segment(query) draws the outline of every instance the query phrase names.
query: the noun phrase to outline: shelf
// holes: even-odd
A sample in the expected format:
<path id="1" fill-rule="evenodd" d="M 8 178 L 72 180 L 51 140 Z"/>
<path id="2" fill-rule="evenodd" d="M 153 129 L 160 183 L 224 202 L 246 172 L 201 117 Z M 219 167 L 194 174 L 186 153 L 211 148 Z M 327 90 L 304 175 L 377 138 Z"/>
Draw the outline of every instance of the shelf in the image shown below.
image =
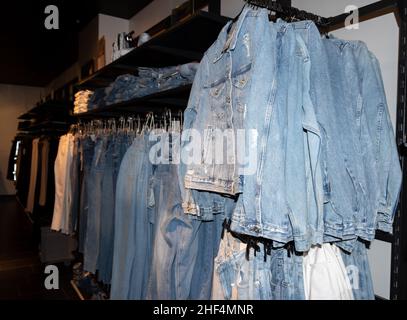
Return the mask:
<path id="1" fill-rule="evenodd" d="M 65 101 L 47 101 L 37 105 L 25 113 L 18 117 L 19 120 L 28 120 L 51 115 L 62 117 L 69 115 L 69 108 L 72 103 Z"/>
<path id="2" fill-rule="evenodd" d="M 191 84 L 159 92 L 149 95 L 118 103 L 105 106 L 80 114 L 74 114 L 74 116 L 78 118 L 97 117 L 112 117 L 124 114 L 147 113 L 153 111 L 158 113 L 170 109 L 178 111 L 186 108 L 188 102 L 190 90 L 192 85 Z"/>
<path id="3" fill-rule="evenodd" d="M 215 14 L 203 11 L 198 12 L 180 21 L 176 24 L 168 29 L 158 34 L 147 42 L 107 65 L 79 83 L 77 86 L 80 89 L 94 89 L 100 87 L 106 87 L 120 75 L 128 73 L 133 73 L 137 72 L 137 67 L 159 67 L 172 66 L 200 60 L 207 49 L 213 44 L 222 28 L 226 24 L 229 19 Z"/>
<path id="4" fill-rule="evenodd" d="M 56 132 L 63 132 L 68 130 L 71 123 L 67 122 L 46 120 L 45 121 L 33 122 L 31 125 L 24 128 L 19 129 L 20 134 L 21 133 L 38 133 L 55 131 Z"/>

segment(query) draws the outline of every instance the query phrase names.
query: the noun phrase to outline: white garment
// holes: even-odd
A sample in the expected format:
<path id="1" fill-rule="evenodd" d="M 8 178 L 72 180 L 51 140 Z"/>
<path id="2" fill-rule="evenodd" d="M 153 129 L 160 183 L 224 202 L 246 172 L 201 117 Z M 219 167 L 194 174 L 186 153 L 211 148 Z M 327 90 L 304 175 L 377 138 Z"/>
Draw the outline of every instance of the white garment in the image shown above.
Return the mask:
<path id="1" fill-rule="evenodd" d="M 27 205 L 26 210 L 31 213 L 33 212 L 34 208 L 35 197 L 37 180 L 38 170 L 38 152 L 39 138 L 37 138 L 32 140 L 32 151 L 31 162 L 30 177 L 29 190 L 27 200 Z"/>
<path id="2" fill-rule="evenodd" d="M 320 246 L 313 246 L 308 252 L 304 254 L 303 266 L 304 282 L 305 296 L 306 300 L 354 300 L 351 284 L 341 255 L 340 250 L 337 246 L 327 243 Z"/>
<path id="3" fill-rule="evenodd" d="M 54 168 L 55 176 L 55 198 L 53 218 L 51 226 L 51 229 L 57 231 L 61 231 L 62 233 L 69 234 L 70 213 L 70 209 L 72 205 L 72 196 L 71 183 L 70 168 L 72 164 L 73 157 L 74 137 L 71 133 L 60 137 L 57 156 L 55 162 Z"/>

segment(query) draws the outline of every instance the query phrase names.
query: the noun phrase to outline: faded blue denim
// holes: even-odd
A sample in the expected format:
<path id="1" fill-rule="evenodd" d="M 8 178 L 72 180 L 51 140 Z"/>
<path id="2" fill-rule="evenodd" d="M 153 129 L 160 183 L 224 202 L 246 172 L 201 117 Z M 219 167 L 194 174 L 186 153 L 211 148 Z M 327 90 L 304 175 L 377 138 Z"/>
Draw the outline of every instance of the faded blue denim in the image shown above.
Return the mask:
<path id="1" fill-rule="evenodd" d="M 301 36 L 307 46 L 311 63 L 310 77 L 311 81 L 310 94 L 321 132 L 321 143 L 320 164 L 322 172 L 323 199 L 324 235 L 346 240 L 355 239 L 355 226 L 354 216 L 358 214 L 360 207 L 358 199 L 360 192 L 360 186 L 356 177 L 357 171 L 350 155 L 352 136 L 344 126 L 344 112 L 335 107 L 337 97 L 340 93 L 334 80 L 330 63 L 331 59 L 315 24 L 308 22 L 294 23 L 303 27 L 295 28 L 297 34 Z M 317 188 L 321 187 L 317 183 Z"/>
<path id="2" fill-rule="evenodd" d="M 149 197 L 149 204 L 152 209 L 152 213 L 151 221 L 154 229 L 154 233 L 152 252 L 153 250 L 152 264 L 149 277 L 149 284 L 147 297 L 150 299 L 176 299 L 176 293 L 177 285 L 175 275 L 177 267 L 176 260 L 178 253 L 178 246 L 184 240 L 180 238 L 179 231 L 183 224 L 184 216 L 181 205 L 181 193 L 178 184 L 174 187 L 173 181 L 178 180 L 177 165 L 158 165 L 155 169 L 150 184 L 152 193 Z M 189 252 L 193 255 L 195 253 Z"/>
<path id="3" fill-rule="evenodd" d="M 378 61 L 362 41 L 347 41 L 335 39 L 323 40 L 326 51 L 330 58 L 328 67 L 331 75 L 332 92 L 336 103 L 332 105 L 335 110 L 337 125 L 342 128 L 340 138 L 347 172 L 352 179 L 353 193 L 351 200 L 355 212 L 353 216 L 348 216 L 345 225 L 349 226 L 349 235 L 345 239 L 353 238 L 355 245 L 357 237 L 370 241 L 374 240 L 376 228 L 390 233 L 401 183 L 401 172 L 394 134 L 388 110 Z M 349 252 L 352 248 L 343 243 L 336 244 Z"/>
<path id="4" fill-rule="evenodd" d="M 354 50 L 360 72 L 359 77 L 362 81 L 361 95 L 363 110 L 363 116 L 360 125 L 361 152 L 364 154 L 373 154 L 373 156 L 367 160 L 365 155 L 364 158 L 368 172 L 371 167 L 376 169 L 377 176 L 366 173 L 367 184 L 374 184 L 374 180 L 378 178 L 378 199 L 371 199 L 375 206 L 374 208 L 377 215 L 376 219 L 367 221 L 373 223 L 372 227 L 386 232 L 392 232 L 392 228 L 394 217 L 396 211 L 402 180 L 402 175 L 396 141 L 388 109 L 380 67 L 378 60 L 372 53 L 368 51 L 366 45 L 359 41 L 355 51 Z"/>
<path id="5" fill-rule="evenodd" d="M 224 220 L 224 214 L 219 214 L 215 216 L 213 221 L 201 222 L 200 228 L 198 232 L 198 241 L 197 260 L 193 271 L 189 299 L 194 300 L 207 300 L 211 299 L 214 262 L 218 252 L 221 239 L 222 229 L 222 224 Z"/>
<path id="6" fill-rule="evenodd" d="M 80 155 L 82 176 L 82 180 L 80 200 L 79 225 L 79 252 L 84 253 L 87 226 L 88 208 L 88 186 L 90 175 L 91 168 L 95 145 L 94 141 L 90 137 L 86 136 L 82 138 L 80 146 Z"/>
<path id="7" fill-rule="evenodd" d="M 111 295 L 111 299 L 145 299 L 147 292 L 147 283 L 150 270 L 150 266 L 152 250 L 152 231 L 150 227 L 150 221 L 148 205 L 148 190 L 147 186 L 149 177 L 151 176 L 152 168 L 148 158 L 148 143 L 146 136 L 142 135 L 136 137 L 133 143 L 127 151 L 122 161 L 117 182 L 116 193 L 115 224 L 113 259 L 113 265 Z"/>
<path id="8" fill-rule="evenodd" d="M 255 254 L 253 249 L 250 249 L 249 260 L 246 259 L 246 251 L 238 239 L 234 238 L 230 233 L 226 233 L 215 261 L 215 271 L 219 278 L 222 291 L 220 294 L 226 301 L 235 298 L 242 300 L 304 300 L 305 298 L 303 283 L 302 256 L 291 253 L 289 256 L 287 250 L 283 248 L 271 250 L 271 254 L 264 259 L 264 246 L 259 243 L 260 251 Z M 231 292 L 235 290 L 235 295 Z"/>
<path id="9" fill-rule="evenodd" d="M 103 182 L 104 172 L 106 168 L 106 151 L 108 143 L 107 137 L 97 137 L 95 144 L 94 156 L 93 156 L 91 169 L 87 187 L 88 191 L 88 210 L 85 245 L 84 252 L 84 270 L 95 273 L 98 268 L 98 260 L 99 256 L 101 233 L 100 235 L 101 225 L 102 199 L 103 197 Z"/>
<path id="10" fill-rule="evenodd" d="M 245 120 L 245 130 L 258 127 L 258 149 L 251 151 L 257 153 L 257 174 L 244 176 L 243 192 L 239 197 L 235 212 L 233 213 L 231 229 L 236 232 L 274 240 L 283 244 L 294 240 L 297 251 L 306 251 L 314 244 L 323 243 L 322 207 L 321 191 L 315 181 L 322 180 L 318 163 L 320 151 L 320 134 L 313 103 L 309 95 L 311 62 L 306 44 L 298 35 L 293 25 L 280 20 L 274 24 L 270 24 L 269 36 L 263 37 L 263 46 L 259 56 L 259 61 L 268 60 L 269 64 L 266 69 L 262 63 L 253 72 L 252 80 L 264 83 L 270 83 L 271 87 L 259 86 L 250 91 L 249 100 L 255 102 L 256 107 L 248 108 Z"/>
<path id="11" fill-rule="evenodd" d="M 234 195 L 241 192 L 243 181 L 242 171 L 237 164 L 238 154 L 243 153 L 240 149 L 241 144 L 236 144 L 236 138 L 238 130 L 243 128 L 243 121 L 246 111 L 251 105 L 248 96 L 250 89 L 264 86 L 264 83 L 254 83 L 251 78 L 253 67 L 257 60 L 258 51 L 269 25 L 267 10 L 252 10 L 246 7 L 234 25 L 228 24 L 223 28 L 214 44 L 206 52 L 197 71 L 187 108 L 184 114 L 184 127 L 182 147 L 183 152 L 187 152 L 188 148 L 200 149 L 202 140 L 202 152 L 199 156 L 198 163 L 184 165 L 185 188 Z M 230 139 L 223 150 L 218 155 L 222 156 L 223 163 L 215 162 L 216 148 L 220 145 L 215 141 L 224 141 L 227 134 Z M 188 129 L 195 129 L 200 133 L 201 141 L 194 141 L 190 139 Z M 189 203 L 187 198 L 183 209 L 189 212 L 202 206 L 198 203 Z M 261 64 L 267 64 L 266 60 L 262 60 Z M 229 37 L 227 30 L 231 27 Z M 262 66 L 267 69 L 267 65 Z M 207 203 L 207 207 L 212 206 Z"/>
<path id="12" fill-rule="evenodd" d="M 355 244 L 352 252 L 351 253 L 341 250 L 341 254 L 344 264 L 347 269 L 349 279 L 351 284 L 354 297 L 355 300 L 374 300 L 375 297 L 372 278 L 369 263 L 367 252 L 366 244 L 358 239 Z"/>
<path id="13" fill-rule="evenodd" d="M 110 284 L 111 279 L 113 255 L 114 233 L 115 196 L 114 183 L 114 169 L 113 156 L 114 148 L 117 142 L 114 136 L 110 136 L 108 139 L 108 144 L 105 153 L 105 159 L 106 163 L 103 174 L 102 187 L 101 207 L 100 228 L 100 245 L 98 263 L 98 268 L 99 272 L 98 276 L 99 280 L 106 284 Z"/>

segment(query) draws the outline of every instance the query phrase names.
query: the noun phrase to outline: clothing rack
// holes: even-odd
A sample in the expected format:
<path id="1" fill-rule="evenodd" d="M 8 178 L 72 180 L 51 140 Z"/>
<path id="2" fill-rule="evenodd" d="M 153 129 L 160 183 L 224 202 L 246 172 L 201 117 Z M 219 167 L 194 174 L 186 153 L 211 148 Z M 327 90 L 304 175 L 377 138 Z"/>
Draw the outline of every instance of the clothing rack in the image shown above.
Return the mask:
<path id="1" fill-rule="evenodd" d="M 276 13 L 281 15 L 285 18 L 293 20 L 309 20 L 314 21 L 317 26 L 328 29 L 330 31 L 340 28 L 342 28 L 346 20 L 350 13 L 344 13 L 337 16 L 329 17 L 324 17 L 287 5 L 290 1 L 252 0 L 245 0 L 248 4 L 250 6 L 265 8 Z M 397 0 L 381 0 L 368 5 L 358 8 L 359 18 L 361 22 L 378 16 L 378 15 L 383 15 L 390 12 L 394 12 L 397 8 L 401 7 L 403 1 Z"/>
<path id="2" fill-rule="evenodd" d="M 407 160 L 406 156 L 407 146 L 407 0 L 383 0 L 358 8 L 359 20 L 360 22 L 373 19 L 394 12 L 399 28 L 399 49 L 398 72 L 398 93 L 397 106 L 396 139 L 399 150 L 400 160 L 403 173 L 403 180 L 407 182 Z M 377 234 L 376 238 L 392 243 L 391 279 L 391 299 L 398 300 L 407 299 L 407 219 L 404 215 L 406 211 L 407 201 L 407 188 L 402 186 L 398 207 L 395 215 L 393 235 L 387 235 Z M 332 31 L 342 28 L 347 18 L 351 13 L 346 13 L 327 18 L 318 16 L 296 8 L 290 7 L 291 1 L 251 0 L 244 0 L 251 6 L 266 8 L 275 12 L 290 21 L 301 20 L 311 20 L 315 22 L 318 27 L 322 27 L 326 31 Z"/>
<path id="3" fill-rule="evenodd" d="M 287 6 L 287 2 L 281 1 L 257 0 L 245 0 L 249 6 L 265 8 L 278 14 L 280 14 L 289 19 L 304 20 L 309 20 L 314 21 L 317 26 L 324 27 L 329 24 L 329 19 L 316 15 L 312 13 L 289 6 Z"/>

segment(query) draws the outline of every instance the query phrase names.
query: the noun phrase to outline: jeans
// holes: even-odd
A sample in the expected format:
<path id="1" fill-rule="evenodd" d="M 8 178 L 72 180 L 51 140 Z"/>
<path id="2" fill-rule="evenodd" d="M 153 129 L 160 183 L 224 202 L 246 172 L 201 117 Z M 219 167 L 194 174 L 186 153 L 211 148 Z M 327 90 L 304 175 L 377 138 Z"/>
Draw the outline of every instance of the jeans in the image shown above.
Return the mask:
<path id="1" fill-rule="evenodd" d="M 176 260 L 178 252 L 178 244 L 182 243 L 178 233 L 183 226 L 178 226 L 184 224 L 183 220 L 184 216 L 181 205 L 181 195 L 177 184 L 175 189 L 171 182 L 178 179 L 177 166 L 173 165 L 158 165 L 155 169 L 150 184 L 151 192 L 149 198 L 149 204 L 152 216 L 151 221 L 154 228 L 153 250 L 152 264 L 149 278 L 148 299 L 176 299 L 176 289 L 179 289 L 175 281 L 176 271 L 177 267 Z"/>
<path id="2" fill-rule="evenodd" d="M 101 196 L 100 228 L 100 245 L 98 261 L 99 280 L 107 284 L 111 282 L 111 277 L 113 258 L 114 230 L 115 197 L 114 182 L 113 150 L 118 141 L 116 141 L 114 137 L 108 137 L 108 144 L 105 153 L 105 158 L 106 164 L 103 172 Z"/>
<path id="3" fill-rule="evenodd" d="M 58 153 L 54 166 L 55 176 L 55 200 L 53 217 L 51 227 L 52 230 L 59 231 L 66 234 L 70 234 L 70 224 L 72 203 L 71 166 L 72 166 L 74 142 L 74 137 L 72 134 L 68 134 L 61 137 L 59 142 Z"/>
<path id="4" fill-rule="evenodd" d="M 356 300 L 374 300 L 375 298 L 373 285 L 369 263 L 367 253 L 366 243 L 362 241 L 358 240 L 355 245 L 352 253 L 346 252 L 341 250 L 342 259 L 348 272 L 348 276 L 350 280 L 355 301 Z"/>
<path id="5" fill-rule="evenodd" d="M 251 248 L 247 261 L 246 254 L 246 245 L 229 233 L 225 234 L 220 246 L 218 254 L 215 260 L 215 271 L 219 285 L 215 287 L 212 293 L 213 298 L 229 300 L 305 300 L 303 283 L 302 264 L 302 256 L 291 253 L 290 256 L 285 248 L 277 249 L 270 250 L 271 255 L 265 256 L 264 248 L 260 243 L 259 252 L 255 253 Z"/>
<path id="6" fill-rule="evenodd" d="M 136 98 L 152 94 L 156 92 L 167 90 L 182 86 L 187 84 L 192 83 L 197 67 L 197 63 L 191 63 L 183 65 L 157 69 L 147 68 L 139 68 L 138 76 L 127 74 L 119 76 L 110 86 L 105 89 L 106 96 L 104 99 L 107 105 L 123 102 Z"/>
<path id="7" fill-rule="evenodd" d="M 89 137 L 84 137 L 81 141 L 80 156 L 81 162 L 82 180 L 80 200 L 79 223 L 79 252 L 84 253 L 87 226 L 88 208 L 88 185 L 90 177 L 90 174 L 95 145 L 94 141 Z"/>
<path id="8" fill-rule="evenodd" d="M 148 180 L 151 175 L 152 168 L 148 158 L 148 141 L 146 136 L 141 135 L 136 137 L 133 143 L 127 151 L 122 161 L 117 181 L 116 194 L 115 223 L 112 278 L 111 285 L 111 299 L 145 299 L 147 292 L 147 284 L 151 261 L 152 247 L 152 229 L 150 226 L 150 220 L 148 204 Z"/>
<path id="9" fill-rule="evenodd" d="M 103 182 L 105 170 L 107 170 L 108 163 L 107 162 L 107 150 L 109 142 L 110 142 L 107 137 L 98 137 L 95 146 L 94 155 L 92 161 L 92 165 L 88 182 L 88 212 L 85 243 L 84 254 L 84 270 L 95 273 L 98 268 L 98 262 L 100 251 L 101 227 L 101 215 L 106 203 L 104 199 L 106 197 L 103 193 Z"/>
<path id="10" fill-rule="evenodd" d="M 71 212 L 72 218 L 70 224 L 70 231 L 78 230 L 79 211 L 80 203 L 79 204 L 80 198 L 80 146 L 81 142 L 79 136 L 75 136 L 73 149 L 72 162 L 70 173 L 71 179 L 72 199 Z"/>
<path id="11" fill-rule="evenodd" d="M 198 234 L 198 242 L 197 259 L 194 270 L 193 270 L 190 294 L 189 298 L 193 300 L 207 300 L 211 299 L 214 262 L 214 260 L 218 252 L 221 239 L 222 227 L 222 223 L 224 219 L 224 215 L 218 213 L 213 221 L 206 222 L 202 222 Z"/>
<path id="12" fill-rule="evenodd" d="M 89 98 L 88 103 L 88 111 L 90 111 L 106 105 L 105 99 L 106 97 L 106 88 L 99 88 L 94 91 L 93 95 Z"/>

